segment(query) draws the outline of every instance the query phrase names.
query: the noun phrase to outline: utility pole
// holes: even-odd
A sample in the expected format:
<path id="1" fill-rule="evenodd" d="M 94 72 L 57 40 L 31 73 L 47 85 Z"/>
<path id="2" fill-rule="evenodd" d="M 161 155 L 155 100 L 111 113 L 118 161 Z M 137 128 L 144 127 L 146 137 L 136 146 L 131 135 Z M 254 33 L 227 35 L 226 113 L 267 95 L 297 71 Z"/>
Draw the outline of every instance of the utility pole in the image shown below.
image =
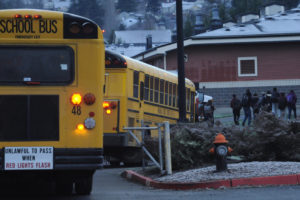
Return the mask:
<path id="1" fill-rule="evenodd" d="M 178 74 L 178 92 L 179 100 L 178 104 L 179 108 L 179 122 L 186 122 L 186 102 L 185 81 L 185 72 L 184 63 L 184 59 L 183 32 L 183 26 L 182 5 L 182 0 L 176 0 L 176 12 L 177 32 L 177 54 Z"/>

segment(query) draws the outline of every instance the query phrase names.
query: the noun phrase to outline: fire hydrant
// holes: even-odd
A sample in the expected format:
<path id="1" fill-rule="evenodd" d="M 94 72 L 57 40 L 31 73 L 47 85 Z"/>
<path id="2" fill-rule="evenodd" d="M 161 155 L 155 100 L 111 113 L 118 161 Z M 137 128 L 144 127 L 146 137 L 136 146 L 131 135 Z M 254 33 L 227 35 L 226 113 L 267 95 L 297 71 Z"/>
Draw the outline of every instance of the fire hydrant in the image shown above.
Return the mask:
<path id="1" fill-rule="evenodd" d="M 232 148 L 228 147 L 227 144 L 228 142 L 223 134 L 219 133 L 215 138 L 214 142 L 214 148 L 212 148 L 208 151 L 211 153 L 216 153 L 216 172 L 219 172 L 227 170 L 227 154 L 232 152 L 233 151 Z"/>

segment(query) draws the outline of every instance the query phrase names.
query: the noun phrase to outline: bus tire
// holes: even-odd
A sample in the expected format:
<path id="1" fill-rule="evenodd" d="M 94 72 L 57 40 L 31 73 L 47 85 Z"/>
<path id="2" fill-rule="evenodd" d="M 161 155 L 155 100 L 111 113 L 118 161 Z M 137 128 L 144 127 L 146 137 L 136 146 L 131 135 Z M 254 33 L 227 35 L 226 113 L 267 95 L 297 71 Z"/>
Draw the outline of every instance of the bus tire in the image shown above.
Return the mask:
<path id="1" fill-rule="evenodd" d="M 92 190 L 93 179 L 93 175 L 87 175 L 83 177 L 82 177 L 79 179 L 75 181 L 75 188 L 76 194 L 81 195 L 90 195 L 90 194 Z"/>
<path id="2" fill-rule="evenodd" d="M 56 193 L 60 195 L 71 195 L 73 191 L 73 184 L 72 180 L 57 180 L 56 183 Z"/>
<path id="3" fill-rule="evenodd" d="M 124 163 L 126 166 L 130 166 L 140 164 L 142 163 L 142 149 L 140 148 L 130 148 L 126 150 L 125 150 L 122 155 L 122 159 Z"/>

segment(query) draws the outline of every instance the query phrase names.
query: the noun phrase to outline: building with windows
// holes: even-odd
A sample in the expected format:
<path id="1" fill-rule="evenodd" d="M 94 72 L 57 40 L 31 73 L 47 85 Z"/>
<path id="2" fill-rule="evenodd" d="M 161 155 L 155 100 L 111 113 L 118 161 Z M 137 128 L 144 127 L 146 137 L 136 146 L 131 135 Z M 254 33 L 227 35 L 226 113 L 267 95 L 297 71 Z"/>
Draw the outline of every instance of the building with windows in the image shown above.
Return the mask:
<path id="1" fill-rule="evenodd" d="M 266 11 L 264 16 L 259 18 L 252 18 L 248 21 L 231 26 L 199 34 L 189 38 L 184 41 L 185 64 L 185 75 L 195 83 L 198 88 L 202 90 L 205 88 L 205 93 L 214 97 L 216 105 L 228 105 L 232 95 L 234 93 L 241 97 L 247 88 L 260 95 L 262 91 L 272 90 L 273 87 L 277 87 L 279 91 L 287 93 L 292 89 L 300 96 L 300 58 L 299 54 L 300 50 L 300 5 L 296 8 L 288 11 L 279 11 L 268 16 Z M 133 57 L 137 59 L 167 70 L 177 70 L 177 43 L 170 43 L 165 45 L 154 48 Z"/>

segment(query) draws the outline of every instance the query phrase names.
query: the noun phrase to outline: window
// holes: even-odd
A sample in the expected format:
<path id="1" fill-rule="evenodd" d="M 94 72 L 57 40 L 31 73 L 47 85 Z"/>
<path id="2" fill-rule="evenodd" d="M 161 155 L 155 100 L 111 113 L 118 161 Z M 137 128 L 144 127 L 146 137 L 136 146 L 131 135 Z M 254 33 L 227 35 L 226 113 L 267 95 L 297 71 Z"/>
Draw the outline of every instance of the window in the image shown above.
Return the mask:
<path id="1" fill-rule="evenodd" d="M 164 102 L 164 80 L 161 79 L 160 82 L 160 104 L 163 104 Z"/>
<path id="2" fill-rule="evenodd" d="M 144 100 L 147 100 L 148 102 L 149 98 L 149 75 L 145 75 L 145 82 L 144 80 L 145 84 L 145 89 L 144 96 Z"/>
<path id="3" fill-rule="evenodd" d="M 155 83 L 154 90 L 155 88 L 154 93 L 154 102 L 158 103 L 159 95 L 158 97 L 159 89 L 159 78 L 155 78 Z"/>
<path id="4" fill-rule="evenodd" d="M 0 67 L 1 71 L 0 76 L 0 84 L 9 85 L 22 85 L 27 82 L 38 82 L 42 85 L 68 85 L 73 81 L 74 77 L 74 53 L 72 49 L 73 48 L 56 46 L 51 47 L 27 46 L 0 46 L 0 61 L 1 59 Z"/>
<path id="5" fill-rule="evenodd" d="M 177 85 L 175 84 L 173 84 L 173 107 L 176 107 L 176 100 L 177 102 L 176 95 L 177 97 L 176 93 L 177 89 Z"/>
<path id="6" fill-rule="evenodd" d="M 168 105 L 168 85 L 169 85 L 167 81 L 165 83 L 165 105 Z"/>
<path id="7" fill-rule="evenodd" d="M 150 101 L 153 102 L 153 79 L 154 79 L 151 75 L 150 80 Z"/>
<path id="8" fill-rule="evenodd" d="M 172 85 L 174 84 L 170 83 L 169 84 L 169 106 L 172 106 Z"/>
<path id="9" fill-rule="evenodd" d="M 239 57 L 238 60 L 238 76 L 242 77 L 243 76 L 257 76 L 257 57 Z"/>
<path id="10" fill-rule="evenodd" d="M 134 97 L 138 98 L 138 94 L 139 82 L 139 73 L 138 71 L 134 71 L 133 86 L 133 97 Z"/>

